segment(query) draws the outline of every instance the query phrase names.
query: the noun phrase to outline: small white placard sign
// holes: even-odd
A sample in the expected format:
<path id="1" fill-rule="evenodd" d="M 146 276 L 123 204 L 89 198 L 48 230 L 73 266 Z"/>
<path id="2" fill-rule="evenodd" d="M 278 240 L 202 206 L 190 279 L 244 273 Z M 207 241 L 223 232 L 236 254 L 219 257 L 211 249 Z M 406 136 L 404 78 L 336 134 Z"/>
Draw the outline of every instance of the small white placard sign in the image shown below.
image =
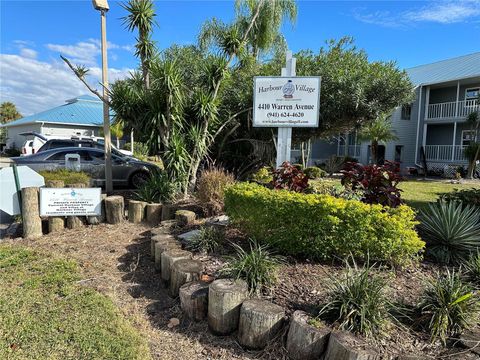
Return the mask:
<path id="1" fill-rule="evenodd" d="M 318 127 L 320 100 L 320 91 L 321 77 L 295 77 L 255 77 L 254 82 L 253 127 Z"/>
<path id="2" fill-rule="evenodd" d="M 101 215 L 101 188 L 40 188 L 40 216 L 97 216 Z"/>

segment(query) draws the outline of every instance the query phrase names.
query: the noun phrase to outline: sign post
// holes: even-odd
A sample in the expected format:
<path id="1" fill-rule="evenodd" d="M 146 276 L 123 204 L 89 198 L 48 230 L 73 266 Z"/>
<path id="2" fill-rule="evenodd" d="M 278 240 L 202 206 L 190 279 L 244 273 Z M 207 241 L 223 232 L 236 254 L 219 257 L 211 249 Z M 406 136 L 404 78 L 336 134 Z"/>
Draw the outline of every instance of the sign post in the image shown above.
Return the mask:
<path id="1" fill-rule="evenodd" d="M 292 132 L 293 127 L 318 127 L 320 100 L 320 89 L 321 77 L 296 77 L 296 60 L 292 55 L 292 51 L 287 51 L 286 62 L 286 66 L 282 70 L 280 77 L 255 77 L 254 82 L 254 100 L 253 123 L 254 127 L 278 127 L 277 146 L 277 151 L 276 168 L 280 167 L 283 162 L 290 161 Z"/>

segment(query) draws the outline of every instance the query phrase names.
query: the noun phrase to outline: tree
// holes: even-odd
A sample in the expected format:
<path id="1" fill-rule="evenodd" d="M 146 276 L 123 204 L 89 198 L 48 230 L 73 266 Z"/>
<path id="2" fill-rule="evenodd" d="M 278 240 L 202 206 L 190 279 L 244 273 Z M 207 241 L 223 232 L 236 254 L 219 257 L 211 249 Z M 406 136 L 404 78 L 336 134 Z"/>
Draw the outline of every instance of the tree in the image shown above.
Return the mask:
<path id="1" fill-rule="evenodd" d="M 110 127 L 111 135 L 116 138 L 116 147 L 120 149 L 120 145 L 119 141 L 124 135 L 124 125 L 123 121 L 119 120 L 118 120 Z"/>
<path id="2" fill-rule="evenodd" d="M 379 143 L 384 142 L 392 141 L 397 139 L 390 120 L 390 115 L 382 115 L 378 117 L 378 118 L 364 126 L 360 131 L 359 138 L 366 141 L 371 141 L 371 156 L 373 164 L 378 164 L 378 147 Z"/>
<path id="3" fill-rule="evenodd" d="M 11 102 L 2 102 L 0 106 L 0 123 L 3 124 L 7 123 L 11 121 L 16 120 L 22 117 L 22 116 L 18 111 L 15 104 Z"/>
<path id="4" fill-rule="evenodd" d="M 127 3 L 122 5 L 123 7 L 129 14 L 123 18 L 124 23 L 129 31 L 138 30 L 138 35 L 135 55 L 140 58 L 143 79 L 145 88 L 149 90 L 150 84 L 149 73 L 151 61 L 156 56 L 156 49 L 154 41 L 151 38 L 151 34 L 156 23 L 155 18 L 156 16 L 153 1 L 149 0 L 131 0 Z"/>
<path id="5" fill-rule="evenodd" d="M 467 117 L 467 124 L 469 124 L 471 128 L 472 135 L 470 143 L 465 150 L 465 155 L 469 161 L 467 173 L 467 178 L 472 179 L 476 167 L 476 163 L 480 158 L 480 138 L 479 134 L 480 130 L 480 109 L 471 113 Z M 480 95 L 477 99 L 477 104 L 480 104 Z"/>

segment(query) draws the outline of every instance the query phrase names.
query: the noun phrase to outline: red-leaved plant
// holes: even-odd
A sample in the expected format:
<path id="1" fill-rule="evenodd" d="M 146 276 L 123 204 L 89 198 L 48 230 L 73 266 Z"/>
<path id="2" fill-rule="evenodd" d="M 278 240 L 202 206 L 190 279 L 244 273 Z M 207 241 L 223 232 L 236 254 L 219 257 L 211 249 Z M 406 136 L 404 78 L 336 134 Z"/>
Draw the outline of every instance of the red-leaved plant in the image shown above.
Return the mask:
<path id="1" fill-rule="evenodd" d="M 273 172 L 273 179 L 272 184 L 275 189 L 286 189 L 292 191 L 299 192 L 303 192 L 307 189 L 308 185 L 308 177 L 299 168 L 292 165 L 288 162 L 284 162 L 281 167 Z"/>
<path id="2" fill-rule="evenodd" d="M 363 191 L 363 196 L 362 201 L 371 204 L 380 204 L 385 206 L 396 207 L 402 204 L 401 193 L 401 189 L 397 188 L 399 182 L 403 180 L 400 171 L 399 163 L 386 161 L 383 166 L 375 165 L 370 165 L 364 166 L 360 164 L 351 162 L 346 163 L 341 173 L 343 174 L 342 183 L 345 186 L 349 186 L 354 190 L 358 190 Z"/>

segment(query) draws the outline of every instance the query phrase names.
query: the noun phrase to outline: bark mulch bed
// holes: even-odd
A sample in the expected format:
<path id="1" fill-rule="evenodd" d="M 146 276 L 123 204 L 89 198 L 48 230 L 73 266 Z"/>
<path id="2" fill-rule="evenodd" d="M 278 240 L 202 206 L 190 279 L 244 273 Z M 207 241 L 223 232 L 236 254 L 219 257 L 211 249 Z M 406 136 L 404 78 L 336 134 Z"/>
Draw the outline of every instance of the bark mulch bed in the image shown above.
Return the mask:
<path id="1" fill-rule="evenodd" d="M 183 317 L 178 299 L 171 299 L 156 273 L 150 255 L 150 227 L 125 222 L 119 225 L 101 224 L 44 236 L 34 242 L 17 239 L 7 241 L 28 246 L 77 260 L 84 276 L 80 283 L 94 288 L 109 296 L 142 334 L 148 339 L 153 359 L 288 359 L 280 336 L 263 351 L 246 351 L 236 342 L 236 336 L 218 337 L 209 333 L 206 322 L 191 323 Z M 338 276 L 343 268 L 338 264 L 323 264 L 288 259 L 287 264 L 280 266 L 278 286 L 265 293 L 264 297 L 286 308 L 288 315 L 298 308 L 314 315 L 327 293 L 326 283 L 330 276 Z M 466 352 L 462 349 L 445 349 L 437 344 L 431 344 L 427 334 L 391 325 L 388 329 L 388 334 L 379 339 L 367 341 L 380 352 L 417 354 L 426 359 L 478 359 L 472 352 Z M 389 279 L 392 299 L 414 304 L 422 290 L 425 278 L 437 270 L 433 264 L 423 263 L 417 267 L 396 272 L 393 276 L 388 272 L 383 272 Z M 228 243 L 218 255 L 208 256 L 198 254 L 197 258 L 205 262 L 208 274 L 215 276 L 224 262 L 225 255 L 233 253 Z M 237 230 L 228 229 L 227 240 L 246 245 L 247 241 Z M 178 326 L 168 326 L 173 317 L 181 321 Z"/>

